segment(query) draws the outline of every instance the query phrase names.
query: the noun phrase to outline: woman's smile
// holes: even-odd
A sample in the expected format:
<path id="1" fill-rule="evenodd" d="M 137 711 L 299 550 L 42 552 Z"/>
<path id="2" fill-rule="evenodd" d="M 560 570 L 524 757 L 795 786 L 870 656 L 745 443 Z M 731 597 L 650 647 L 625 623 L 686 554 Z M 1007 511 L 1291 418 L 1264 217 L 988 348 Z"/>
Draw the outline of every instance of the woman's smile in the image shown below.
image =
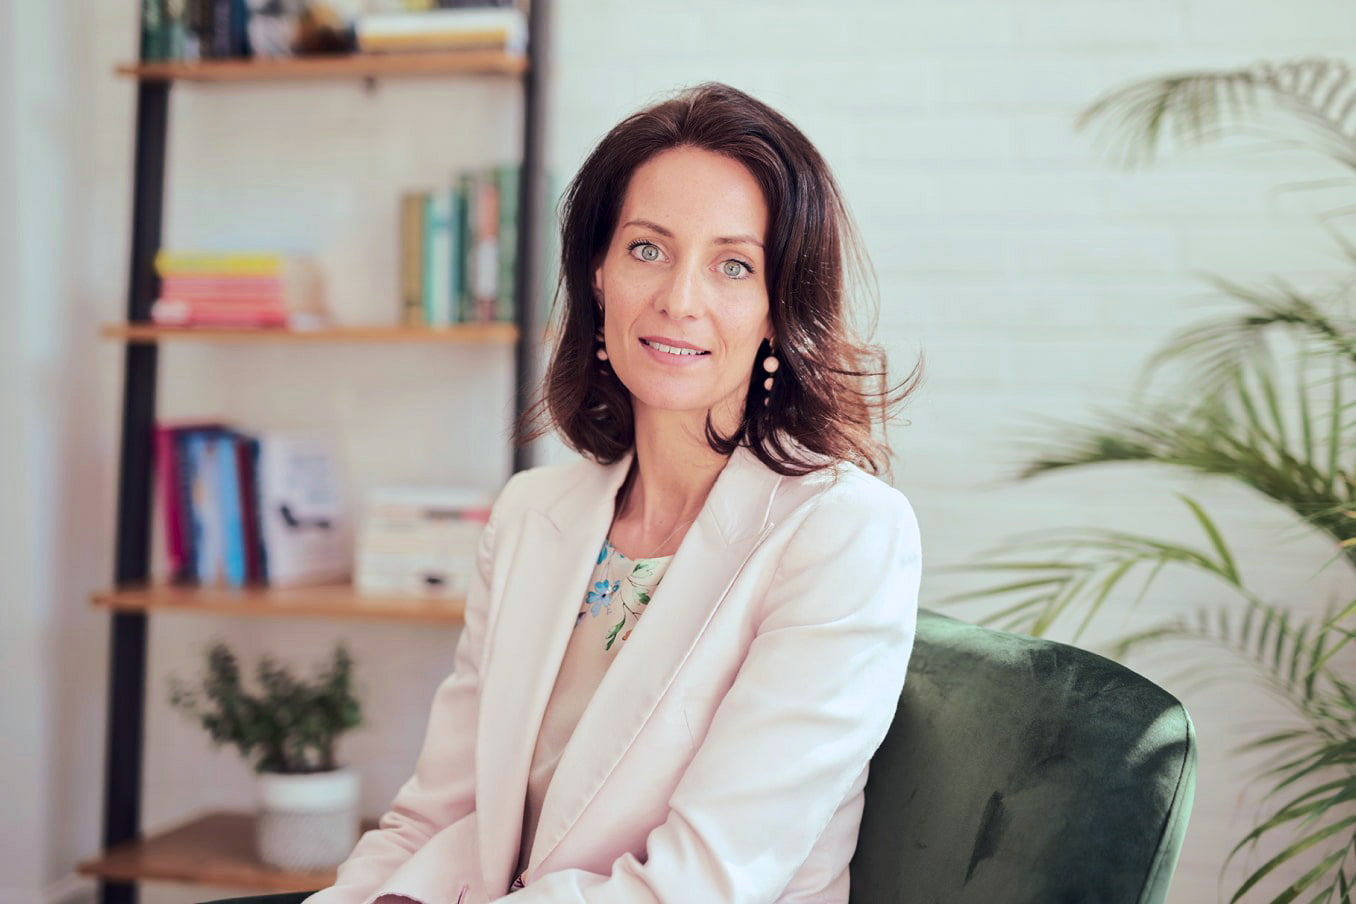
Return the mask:
<path id="1" fill-rule="evenodd" d="M 664 365 L 682 367 L 693 366 L 710 358 L 710 352 L 698 351 L 692 349 L 670 346 L 656 340 L 647 340 L 642 338 L 638 341 L 652 359 Z"/>

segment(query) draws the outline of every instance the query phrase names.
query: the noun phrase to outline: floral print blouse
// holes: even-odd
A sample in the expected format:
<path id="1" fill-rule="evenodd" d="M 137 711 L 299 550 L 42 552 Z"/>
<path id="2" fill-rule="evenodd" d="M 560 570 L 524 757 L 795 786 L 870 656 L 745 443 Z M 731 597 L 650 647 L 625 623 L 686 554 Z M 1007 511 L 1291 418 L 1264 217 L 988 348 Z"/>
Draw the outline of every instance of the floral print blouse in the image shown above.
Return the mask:
<path id="1" fill-rule="evenodd" d="M 607 628 L 603 636 L 603 649 L 610 652 L 618 642 L 627 640 L 649 601 L 672 556 L 637 559 L 633 560 L 622 554 L 605 539 L 597 558 L 593 576 L 575 623 L 576 632 L 583 627 L 586 633 L 597 633 L 596 627 L 600 624 Z"/>
<path id="2" fill-rule="evenodd" d="M 544 797 L 561 754 L 584 709 L 613 658 L 635 629 L 673 556 L 631 559 L 619 552 L 607 538 L 599 550 L 543 719 L 530 769 L 518 863 L 518 874 L 526 868 Z"/>

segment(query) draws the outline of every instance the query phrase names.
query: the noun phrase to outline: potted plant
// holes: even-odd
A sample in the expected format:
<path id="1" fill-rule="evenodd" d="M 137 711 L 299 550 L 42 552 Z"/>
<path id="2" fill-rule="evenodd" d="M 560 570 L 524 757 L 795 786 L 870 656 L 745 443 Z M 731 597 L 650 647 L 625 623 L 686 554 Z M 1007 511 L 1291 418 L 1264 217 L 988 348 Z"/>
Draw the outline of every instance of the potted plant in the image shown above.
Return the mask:
<path id="1" fill-rule="evenodd" d="M 337 765 L 334 750 L 337 737 L 361 724 L 361 706 L 352 691 L 352 660 L 342 643 L 336 649 L 332 663 L 311 682 L 300 681 L 265 655 L 256 666 L 262 693 L 252 694 L 244 687 L 235 655 L 224 643 L 216 642 L 208 651 L 207 672 L 197 689 L 186 688 L 175 676 L 170 678 L 170 705 L 200 722 L 218 746 L 231 743 L 252 763 L 257 776 L 257 852 L 264 863 L 281 869 L 314 870 L 330 868 L 342 862 L 356 844 L 359 826 L 358 805 L 359 777 L 355 769 Z"/>
<path id="2" fill-rule="evenodd" d="M 1245 877 L 1230 899 L 1266 899 L 1259 884 L 1285 866 L 1291 878 L 1271 901 L 1351 902 L 1356 892 L 1356 682 L 1339 665 L 1356 635 L 1356 427 L 1351 394 L 1356 382 L 1356 321 L 1350 313 L 1353 273 L 1344 272 L 1328 286 L 1304 292 L 1277 278 L 1274 285 L 1254 289 L 1214 277 L 1209 280 L 1241 310 L 1182 330 L 1147 363 L 1145 379 L 1167 361 L 1187 364 L 1186 379 L 1166 403 L 1146 402 L 1140 392 L 1130 413 L 1102 413 L 1095 424 L 1067 424 L 1037 449 L 1014 476 L 1018 481 L 1064 469 L 1116 462 L 1140 462 L 1235 482 L 1290 511 L 1296 523 L 1326 539 L 1341 575 L 1342 596 L 1322 617 L 1305 617 L 1249 588 L 1219 527 L 1197 501 L 1178 493 L 1202 531 L 1203 543 L 1195 546 L 1115 530 L 1081 527 L 1028 538 L 981 555 L 976 563 L 941 569 L 1008 574 L 1000 583 L 941 600 L 1005 599 L 1006 605 L 983 620 L 1008 629 L 1041 635 L 1063 619 L 1079 617 L 1078 638 L 1115 588 L 1141 571 L 1147 574 L 1138 599 L 1166 567 L 1211 574 L 1237 602 L 1183 608 L 1179 615 L 1121 640 L 1111 652 L 1116 657 L 1144 644 L 1171 641 L 1222 644 L 1243 658 L 1258 681 L 1286 701 L 1296 718 L 1285 731 L 1256 735 L 1243 749 L 1275 754 L 1260 776 L 1270 785 L 1265 813 L 1229 852 L 1229 859 L 1265 838 L 1280 850 Z M 1083 112 L 1079 124 L 1112 114 L 1131 138 L 1131 147 L 1150 153 L 1167 125 L 1189 140 L 1228 132 L 1263 97 L 1315 137 L 1318 148 L 1347 170 L 1356 170 L 1356 135 L 1351 128 L 1356 86 L 1345 62 L 1307 59 L 1278 66 L 1266 64 L 1222 72 L 1194 72 L 1144 80 L 1112 93 Z M 1284 339 L 1293 369 L 1278 370 L 1271 342 Z M 1356 249 L 1333 229 L 1349 268 L 1356 260 Z"/>

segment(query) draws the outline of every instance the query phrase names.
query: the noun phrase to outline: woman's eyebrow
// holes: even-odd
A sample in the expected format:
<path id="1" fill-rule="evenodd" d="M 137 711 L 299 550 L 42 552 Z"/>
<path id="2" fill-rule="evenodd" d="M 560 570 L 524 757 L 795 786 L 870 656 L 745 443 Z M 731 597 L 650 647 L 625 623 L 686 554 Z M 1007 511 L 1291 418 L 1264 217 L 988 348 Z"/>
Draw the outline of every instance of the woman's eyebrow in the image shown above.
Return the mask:
<path id="1" fill-rule="evenodd" d="M 728 245 L 747 244 L 755 246 L 761 249 L 764 244 L 752 235 L 735 235 L 737 236 L 720 237 L 715 239 L 714 243 L 718 245 Z M 623 224 L 623 228 L 633 226 L 649 229 L 667 238 L 674 238 L 672 231 L 652 221 L 641 219 L 632 219 Z"/>

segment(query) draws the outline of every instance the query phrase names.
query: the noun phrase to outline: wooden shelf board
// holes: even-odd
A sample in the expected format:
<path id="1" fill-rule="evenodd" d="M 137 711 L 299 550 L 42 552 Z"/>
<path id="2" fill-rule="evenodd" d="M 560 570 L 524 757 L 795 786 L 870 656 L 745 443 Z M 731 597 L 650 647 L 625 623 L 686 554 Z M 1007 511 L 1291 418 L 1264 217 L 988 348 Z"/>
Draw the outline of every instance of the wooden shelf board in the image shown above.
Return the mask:
<path id="1" fill-rule="evenodd" d="M 303 56 L 299 57 L 137 63 L 124 63 L 116 67 L 117 74 L 147 81 L 230 82 L 345 78 L 350 77 L 368 78 L 457 74 L 522 75 L 528 68 L 527 56 L 496 50 L 469 50 Z"/>
<path id="2" fill-rule="evenodd" d="M 101 856 L 83 861 L 76 866 L 79 874 L 124 883 L 157 880 L 238 888 L 262 893 L 317 890 L 334 884 L 336 873 L 334 869 L 318 871 L 289 871 L 276 869 L 261 862 L 255 852 L 255 816 L 250 813 L 215 811 L 201 814 L 172 828 L 143 839 L 114 846 Z M 376 819 L 363 819 L 361 832 L 377 827 Z"/>
<path id="3" fill-rule="evenodd" d="M 116 323 L 102 325 L 101 335 L 106 338 L 138 343 L 185 340 L 215 342 L 370 343 L 412 343 L 511 344 L 517 341 L 518 327 L 511 323 L 475 323 L 444 327 L 364 326 L 342 326 L 311 330 L 170 327 L 138 323 Z"/>
<path id="4" fill-rule="evenodd" d="M 204 613 L 259 617 L 313 617 L 444 624 L 461 624 L 464 620 L 465 599 L 461 597 L 433 598 L 359 593 L 351 584 L 330 584 L 287 588 L 253 587 L 240 589 L 225 587 L 152 584 L 126 586 L 117 589 L 95 593 L 91 599 L 94 605 L 117 611 L 151 611 L 187 614 Z"/>

